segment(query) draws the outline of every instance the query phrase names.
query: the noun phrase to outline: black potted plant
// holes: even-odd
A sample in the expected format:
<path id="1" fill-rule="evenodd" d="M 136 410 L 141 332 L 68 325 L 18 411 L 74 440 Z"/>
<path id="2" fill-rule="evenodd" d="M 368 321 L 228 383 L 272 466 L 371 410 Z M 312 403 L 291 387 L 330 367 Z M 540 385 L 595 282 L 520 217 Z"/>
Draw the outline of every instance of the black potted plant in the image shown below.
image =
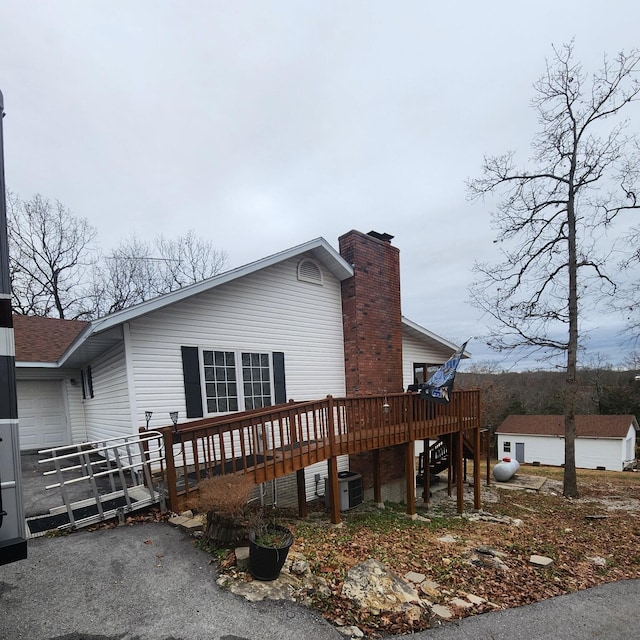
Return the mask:
<path id="1" fill-rule="evenodd" d="M 289 529 L 277 524 L 273 521 L 269 522 L 265 520 L 262 510 L 256 510 L 250 515 L 249 530 L 249 567 L 251 575 L 258 580 L 265 581 L 275 580 L 279 575 L 287 557 L 290 548 L 293 543 L 293 535 Z"/>

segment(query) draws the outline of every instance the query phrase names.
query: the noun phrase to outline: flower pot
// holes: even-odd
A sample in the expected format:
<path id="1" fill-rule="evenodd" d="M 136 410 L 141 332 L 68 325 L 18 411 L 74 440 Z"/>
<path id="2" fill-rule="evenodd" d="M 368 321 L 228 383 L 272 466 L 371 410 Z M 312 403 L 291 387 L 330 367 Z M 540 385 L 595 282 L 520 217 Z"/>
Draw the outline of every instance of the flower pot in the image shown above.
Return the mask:
<path id="1" fill-rule="evenodd" d="M 293 543 L 293 537 L 289 529 L 276 525 L 267 525 L 266 530 L 266 536 L 257 535 L 255 530 L 249 531 L 249 567 L 251 575 L 255 578 L 262 581 L 269 581 L 274 580 L 278 577 L 287 557 L 289 549 Z M 281 539 L 277 546 L 268 546 L 264 540 L 276 536 Z"/>

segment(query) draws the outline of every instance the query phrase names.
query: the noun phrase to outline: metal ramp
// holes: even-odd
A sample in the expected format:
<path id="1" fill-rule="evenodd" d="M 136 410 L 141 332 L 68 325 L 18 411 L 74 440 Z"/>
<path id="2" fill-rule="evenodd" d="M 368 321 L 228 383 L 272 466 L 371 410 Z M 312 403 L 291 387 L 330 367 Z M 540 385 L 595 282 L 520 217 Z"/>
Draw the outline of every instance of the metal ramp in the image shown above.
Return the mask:
<path id="1" fill-rule="evenodd" d="M 46 457 L 38 461 L 46 469 L 42 475 L 56 481 L 46 486 L 47 491 L 60 491 L 62 506 L 48 510 L 50 514 L 27 519 L 28 537 L 37 537 L 53 530 L 76 529 L 116 517 L 123 517 L 127 513 L 150 506 L 160 502 L 163 509 L 165 495 L 161 480 L 154 477 L 154 471 L 162 471 L 164 467 L 164 453 L 162 433 L 155 431 L 146 431 L 137 435 L 40 450 L 39 454 Z"/>

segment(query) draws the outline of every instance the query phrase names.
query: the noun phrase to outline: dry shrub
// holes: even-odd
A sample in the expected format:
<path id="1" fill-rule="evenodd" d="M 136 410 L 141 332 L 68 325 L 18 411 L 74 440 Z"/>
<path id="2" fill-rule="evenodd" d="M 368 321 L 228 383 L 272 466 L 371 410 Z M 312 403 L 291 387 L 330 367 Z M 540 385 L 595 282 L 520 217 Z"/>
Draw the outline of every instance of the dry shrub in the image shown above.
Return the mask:
<path id="1" fill-rule="evenodd" d="M 254 483 L 248 475 L 241 475 L 224 475 L 211 477 L 201 481 L 198 486 L 199 494 L 191 506 L 200 512 L 215 512 L 219 517 L 237 521 L 244 517 L 248 501 L 254 487 Z"/>
<path id="2" fill-rule="evenodd" d="M 246 515 L 248 508 L 248 501 L 253 490 L 254 485 L 249 475 L 230 475 L 226 476 L 215 476 L 204 480 L 199 483 L 199 495 L 189 506 L 201 512 L 206 512 L 207 516 L 206 528 L 204 534 L 205 538 L 212 544 L 226 546 L 238 544 L 247 537 Z"/>

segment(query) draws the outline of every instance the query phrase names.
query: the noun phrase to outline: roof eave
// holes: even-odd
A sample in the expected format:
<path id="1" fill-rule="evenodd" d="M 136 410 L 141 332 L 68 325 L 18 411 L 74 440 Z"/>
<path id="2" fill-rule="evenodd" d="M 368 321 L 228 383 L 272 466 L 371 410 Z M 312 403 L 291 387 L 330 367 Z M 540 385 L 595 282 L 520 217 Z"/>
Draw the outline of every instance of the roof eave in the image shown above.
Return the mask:
<path id="1" fill-rule="evenodd" d="M 415 332 L 419 333 L 421 335 L 439 343 L 455 352 L 461 347 L 453 343 L 412 321 L 406 317 L 402 315 L 402 323 Z M 462 355 L 462 359 L 471 358 L 471 353 L 465 350 Z"/>

